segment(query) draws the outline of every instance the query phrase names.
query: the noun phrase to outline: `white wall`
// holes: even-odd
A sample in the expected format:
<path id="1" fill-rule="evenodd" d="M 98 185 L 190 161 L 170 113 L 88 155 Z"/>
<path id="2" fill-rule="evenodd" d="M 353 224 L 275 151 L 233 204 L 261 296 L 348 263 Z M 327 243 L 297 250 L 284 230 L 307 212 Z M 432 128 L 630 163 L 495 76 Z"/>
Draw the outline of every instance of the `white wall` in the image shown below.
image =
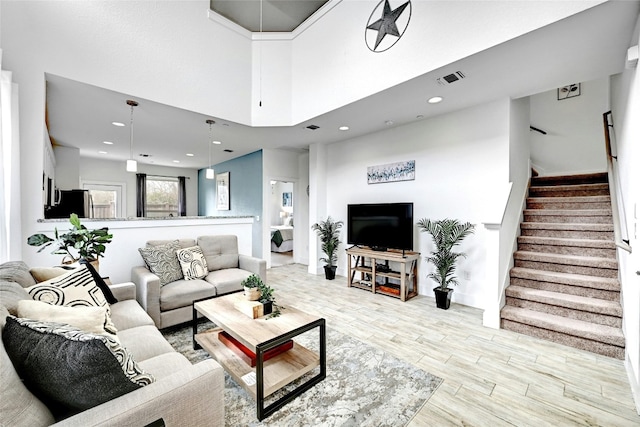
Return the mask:
<path id="1" fill-rule="evenodd" d="M 198 219 L 143 220 L 116 221 L 80 220 L 87 228 L 92 229 L 108 227 L 113 236 L 112 242 L 108 244 L 104 257 L 100 258 L 100 274 L 110 277 L 113 283 L 127 282 L 131 280 L 131 268 L 144 263 L 137 249 L 144 246 L 148 240 L 163 239 L 197 238 L 197 236 L 231 234 L 238 236 L 238 253 L 252 256 L 252 231 L 253 217 L 240 218 Z M 37 254 L 39 248 L 27 246 L 23 259 L 29 266 L 51 266 L 60 264 L 63 255 L 51 255 L 48 248 Z M 44 233 L 49 236 L 53 236 L 54 229 L 58 228 L 62 232 L 72 227 L 67 220 L 41 222 L 34 228 L 34 233 Z"/>
<path id="2" fill-rule="evenodd" d="M 270 185 L 271 187 L 269 208 L 270 214 L 270 225 L 283 225 L 283 218 L 279 217 L 281 212 L 286 212 L 291 216 L 293 213 L 293 207 L 283 207 L 282 203 L 283 197 L 283 193 L 288 192 L 293 194 L 293 183 L 280 181 L 275 181 L 275 183 Z M 294 199 L 296 196 L 294 193 L 293 195 Z"/>
<path id="3" fill-rule="evenodd" d="M 299 159 L 300 153 L 288 150 L 266 149 L 263 152 L 263 213 L 264 221 L 262 221 L 263 227 L 262 231 L 263 241 L 262 257 L 267 260 L 267 266 L 270 267 L 270 225 L 273 221 L 272 205 L 274 196 L 278 198 L 278 203 L 282 202 L 282 194 L 272 194 L 270 181 L 286 181 L 290 183 L 294 195 L 293 200 L 293 211 L 298 213 L 300 204 L 305 201 L 300 199 L 296 196 L 300 193 L 299 172 Z M 297 240 L 294 233 L 294 255 L 298 250 L 298 245 L 305 243 Z M 294 229 L 295 231 L 296 225 L 294 220 Z M 279 215 L 276 222 L 280 220 Z"/>
<path id="4" fill-rule="evenodd" d="M 509 124 L 510 101 L 507 99 L 395 128 L 344 142 L 328 145 L 326 180 L 327 184 L 326 213 L 336 219 L 346 221 L 348 203 L 414 202 L 414 222 L 422 218 L 436 219 L 453 218 L 479 225 L 485 219 L 495 188 L 503 188 L 509 180 Z M 484 255 L 483 233 L 476 233 L 462 242 L 461 249 L 469 255 L 459 263 L 458 274 L 460 283 L 453 295 L 454 301 L 477 307 L 483 307 Z M 367 167 L 406 160 L 416 160 L 416 180 L 391 183 L 368 185 L 366 177 Z M 431 266 L 422 259 L 419 266 L 419 293 L 431 296 L 434 283 L 426 277 Z M 424 256 L 432 249 L 432 243 L 427 235 L 414 228 L 414 248 Z M 343 245 L 339 249 L 338 273 L 346 276 L 346 228 L 342 234 Z"/>
<path id="5" fill-rule="evenodd" d="M 111 161 L 92 158 L 82 158 L 80 165 L 80 181 L 94 181 L 120 183 L 124 183 L 126 187 L 127 193 L 125 198 L 126 206 L 126 217 L 136 217 L 136 173 L 126 172 L 124 162 Z M 138 162 L 138 173 L 145 173 L 148 175 L 156 175 L 176 177 L 183 176 L 187 177 L 186 182 L 187 216 L 198 216 L 198 171 L 194 169 L 176 168 L 146 164 Z"/>
<path id="6" fill-rule="evenodd" d="M 380 0 L 343 0 L 319 21 L 295 39 L 292 45 L 293 123 L 298 123 L 441 67 L 596 5 L 603 1 L 562 2 L 466 1 L 413 1 L 411 19 L 405 35 L 391 49 L 383 53 L 372 53 L 365 44 L 365 30 L 368 20 Z M 400 0 L 390 0 L 393 9 L 405 2 Z"/>
<path id="7" fill-rule="evenodd" d="M 625 195 L 624 210 L 632 253 L 618 249 L 618 256 L 620 276 L 622 288 L 622 298 L 624 318 L 624 331 L 626 342 L 626 365 L 638 412 L 640 415 L 640 277 L 636 272 L 640 270 L 640 170 L 638 166 L 640 162 L 640 120 L 640 74 L 636 67 L 612 78 L 611 103 L 617 149 L 621 191 Z M 631 46 L 640 44 L 640 17 L 636 25 L 635 34 L 629 44 Z"/>
<path id="8" fill-rule="evenodd" d="M 555 175 L 600 172 L 606 171 L 606 157 L 603 135 L 602 114 L 609 110 L 608 101 L 609 82 L 607 77 L 596 81 L 581 82 L 581 95 L 561 100 L 557 100 L 557 89 L 531 96 L 531 125 L 546 131 L 548 135 L 543 135 L 537 132 L 532 132 L 531 158 L 534 166 L 541 175 Z"/>
<path id="9" fill-rule="evenodd" d="M 55 146 L 53 150 L 56 161 L 55 176 L 55 184 L 58 189 L 63 190 L 71 190 L 80 188 L 79 172 L 80 166 L 80 153 L 79 149 L 75 147 Z"/>

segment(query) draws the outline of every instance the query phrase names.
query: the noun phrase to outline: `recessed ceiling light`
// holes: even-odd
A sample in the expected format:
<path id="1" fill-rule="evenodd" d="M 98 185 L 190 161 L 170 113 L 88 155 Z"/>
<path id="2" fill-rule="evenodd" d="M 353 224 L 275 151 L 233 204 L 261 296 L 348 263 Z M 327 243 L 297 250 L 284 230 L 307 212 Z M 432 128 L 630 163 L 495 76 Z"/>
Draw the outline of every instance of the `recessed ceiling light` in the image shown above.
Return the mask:
<path id="1" fill-rule="evenodd" d="M 215 140 L 211 142 L 216 145 L 220 145 L 221 143 L 221 141 L 220 141 Z"/>
<path id="2" fill-rule="evenodd" d="M 340 126 L 339 129 L 341 131 L 348 131 L 350 129 L 349 126 L 343 125 L 344 126 Z"/>
<path id="3" fill-rule="evenodd" d="M 390 120 L 386 120 L 388 121 L 385 121 L 385 125 L 390 126 L 394 124 L 394 122 Z"/>
<path id="4" fill-rule="evenodd" d="M 180 163 L 180 161 L 178 160 L 173 160 L 173 163 Z"/>
<path id="5" fill-rule="evenodd" d="M 435 96 L 431 98 L 426 101 L 431 104 L 436 104 L 442 101 L 444 99 L 440 96 Z"/>
<path id="6" fill-rule="evenodd" d="M 186 153 L 186 156 L 190 157 L 194 157 L 194 154 L 192 153 Z"/>
<path id="7" fill-rule="evenodd" d="M 110 141 L 103 141 L 104 144 L 109 145 L 113 145 L 114 143 Z"/>
<path id="8" fill-rule="evenodd" d="M 120 127 L 124 127 L 125 125 L 126 124 L 119 122 L 114 122 L 116 121 L 112 122 L 112 125 Z"/>
<path id="9" fill-rule="evenodd" d="M 98 151 L 99 154 L 108 154 L 108 152 L 106 151 Z"/>

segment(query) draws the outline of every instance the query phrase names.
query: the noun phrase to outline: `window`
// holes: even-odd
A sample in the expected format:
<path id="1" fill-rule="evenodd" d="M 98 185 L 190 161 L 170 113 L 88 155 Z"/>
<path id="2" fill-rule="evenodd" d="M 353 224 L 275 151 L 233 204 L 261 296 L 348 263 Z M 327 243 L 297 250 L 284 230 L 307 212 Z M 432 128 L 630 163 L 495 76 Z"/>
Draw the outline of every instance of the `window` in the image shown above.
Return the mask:
<path id="1" fill-rule="evenodd" d="M 123 194 L 126 194 L 124 183 L 83 182 L 82 188 L 88 190 L 91 197 L 92 206 L 90 218 L 122 218 L 126 216 L 126 212 L 123 200 Z"/>
<path id="2" fill-rule="evenodd" d="M 179 216 L 179 182 L 178 178 L 168 177 L 158 177 L 148 175 L 146 181 L 146 217 L 156 217 Z"/>

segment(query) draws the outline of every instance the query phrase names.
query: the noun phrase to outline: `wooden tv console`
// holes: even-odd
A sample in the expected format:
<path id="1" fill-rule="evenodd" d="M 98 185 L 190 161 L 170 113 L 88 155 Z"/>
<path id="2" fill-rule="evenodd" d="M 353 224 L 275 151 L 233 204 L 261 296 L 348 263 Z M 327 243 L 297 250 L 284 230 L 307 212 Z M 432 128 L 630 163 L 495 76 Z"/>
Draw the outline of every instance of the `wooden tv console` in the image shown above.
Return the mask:
<path id="1" fill-rule="evenodd" d="M 354 246 L 346 250 L 348 261 L 348 274 L 347 281 L 348 287 L 354 287 L 398 298 L 402 301 L 412 298 L 418 294 L 417 281 L 417 266 L 420 256 L 419 252 L 390 250 L 386 251 L 378 251 Z M 392 270 L 390 263 L 398 263 L 399 271 Z M 400 284 L 390 283 L 389 279 L 394 279 Z M 378 264 L 382 260 L 384 264 Z"/>

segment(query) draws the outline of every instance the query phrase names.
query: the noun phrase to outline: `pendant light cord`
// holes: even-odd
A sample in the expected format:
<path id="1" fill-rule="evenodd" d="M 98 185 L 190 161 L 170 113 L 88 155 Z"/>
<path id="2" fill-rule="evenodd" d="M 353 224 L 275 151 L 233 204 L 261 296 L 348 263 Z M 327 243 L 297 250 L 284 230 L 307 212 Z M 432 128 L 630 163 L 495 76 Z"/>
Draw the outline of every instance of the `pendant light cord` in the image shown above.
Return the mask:
<path id="1" fill-rule="evenodd" d="M 260 0 L 260 26 L 259 31 L 260 29 L 259 62 L 259 75 L 260 73 L 259 82 L 259 106 L 262 107 L 262 45 L 263 41 L 262 37 L 263 29 L 263 0 Z"/>

